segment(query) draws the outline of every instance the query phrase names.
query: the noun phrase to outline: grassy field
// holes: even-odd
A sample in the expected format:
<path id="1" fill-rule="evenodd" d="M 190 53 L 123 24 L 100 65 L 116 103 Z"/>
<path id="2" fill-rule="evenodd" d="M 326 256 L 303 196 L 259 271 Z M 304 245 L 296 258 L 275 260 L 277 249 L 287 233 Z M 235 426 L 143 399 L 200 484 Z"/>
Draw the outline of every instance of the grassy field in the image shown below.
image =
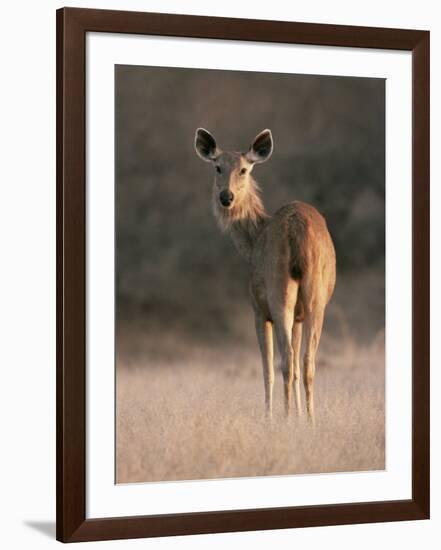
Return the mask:
<path id="1" fill-rule="evenodd" d="M 324 337 L 320 349 L 315 383 L 316 423 L 314 430 L 309 426 L 306 417 L 285 419 L 283 408 L 283 386 L 281 373 L 277 367 L 274 391 L 274 414 L 271 423 L 264 417 L 262 377 L 257 345 L 228 349 L 194 347 L 181 354 L 176 341 L 170 357 L 161 357 L 152 352 L 147 363 L 142 355 L 119 355 L 117 373 L 117 483 L 240 477 L 328 472 L 377 470 L 385 467 L 384 400 L 384 335 L 381 331 L 373 340 L 365 344 L 358 343 L 348 335 L 337 340 Z M 167 342 L 163 339 L 160 344 L 167 350 Z"/>

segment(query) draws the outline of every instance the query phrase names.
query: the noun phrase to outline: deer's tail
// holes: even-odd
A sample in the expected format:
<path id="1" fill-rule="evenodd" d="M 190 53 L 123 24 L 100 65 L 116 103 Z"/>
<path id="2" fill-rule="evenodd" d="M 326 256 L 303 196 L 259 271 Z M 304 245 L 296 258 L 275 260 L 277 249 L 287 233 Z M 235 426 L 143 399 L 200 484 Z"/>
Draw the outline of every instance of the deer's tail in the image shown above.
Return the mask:
<path id="1" fill-rule="evenodd" d="M 301 322 L 304 320 L 304 308 L 302 294 L 302 281 L 304 277 L 307 265 L 305 235 L 305 227 L 302 219 L 295 219 L 291 221 L 296 226 L 291 236 L 289 244 L 290 260 L 290 276 L 299 284 L 297 299 L 295 309 L 295 322 Z"/>

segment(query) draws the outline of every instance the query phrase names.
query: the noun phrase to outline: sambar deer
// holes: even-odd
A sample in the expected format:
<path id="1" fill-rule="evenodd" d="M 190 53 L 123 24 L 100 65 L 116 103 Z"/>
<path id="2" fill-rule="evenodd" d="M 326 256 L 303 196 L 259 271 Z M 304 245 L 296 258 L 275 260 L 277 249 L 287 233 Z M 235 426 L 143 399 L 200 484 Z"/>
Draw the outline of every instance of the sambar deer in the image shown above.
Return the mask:
<path id="1" fill-rule="evenodd" d="M 273 150 L 273 138 L 270 130 L 266 129 L 257 135 L 247 152 L 225 152 L 219 149 L 213 136 L 205 129 L 197 128 L 195 138 L 195 149 L 201 159 L 212 163 L 214 168 L 213 203 L 214 214 L 222 230 L 229 233 L 239 252 L 250 265 L 250 289 L 255 317 L 255 325 L 262 357 L 266 412 L 272 416 L 272 394 L 274 379 L 273 354 L 273 325 L 282 361 L 285 395 L 285 412 L 290 415 L 293 384 L 295 388 L 297 414 L 301 415 L 300 376 L 300 353 L 303 323 L 305 328 L 305 342 L 303 364 L 303 377 L 307 403 L 308 418 L 314 422 L 313 384 L 316 354 L 321 334 L 325 310 L 334 290 L 336 275 L 336 260 L 334 247 L 325 220 L 313 206 L 297 201 L 282 206 L 272 217 L 266 213 L 260 197 L 259 188 L 251 173 L 254 166 L 269 159 Z"/>

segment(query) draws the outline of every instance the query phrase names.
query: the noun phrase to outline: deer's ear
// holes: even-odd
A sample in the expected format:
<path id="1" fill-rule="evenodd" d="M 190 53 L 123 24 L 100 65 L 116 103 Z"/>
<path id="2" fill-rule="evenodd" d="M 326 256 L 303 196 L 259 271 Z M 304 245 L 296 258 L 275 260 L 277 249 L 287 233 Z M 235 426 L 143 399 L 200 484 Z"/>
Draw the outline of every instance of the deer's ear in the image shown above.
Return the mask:
<path id="1" fill-rule="evenodd" d="M 269 159 L 273 151 L 273 140 L 271 131 L 269 129 L 265 129 L 257 135 L 250 147 L 248 151 L 245 155 L 246 159 L 251 163 L 262 163 Z"/>
<path id="2" fill-rule="evenodd" d="M 196 131 L 194 144 L 196 152 L 201 159 L 208 162 L 216 159 L 220 152 L 218 148 L 215 140 L 213 136 L 206 130 L 202 128 L 198 128 Z"/>

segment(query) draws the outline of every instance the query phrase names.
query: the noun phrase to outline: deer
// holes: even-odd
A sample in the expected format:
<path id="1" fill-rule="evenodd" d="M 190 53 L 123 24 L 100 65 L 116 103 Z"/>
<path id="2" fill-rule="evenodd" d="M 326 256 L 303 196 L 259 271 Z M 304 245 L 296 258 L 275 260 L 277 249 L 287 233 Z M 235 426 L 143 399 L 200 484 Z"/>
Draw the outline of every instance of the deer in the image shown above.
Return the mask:
<path id="1" fill-rule="evenodd" d="M 285 413 L 288 418 L 292 410 L 292 394 L 294 386 L 297 416 L 302 416 L 300 381 L 300 357 L 302 337 L 304 331 L 303 382 L 306 398 L 307 418 L 315 425 L 313 387 L 316 365 L 316 357 L 323 326 L 325 310 L 332 296 L 336 281 L 336 257 L 334 245 L 324 217 L 311 205 L 300 201 L 293 201 L 281 207 L 271 216 L 266 212 L 261 197 L 260 187 L 252 175 L 254 166 L 267 161 L 273 153 L 274 145 L 271 130 L 265 129 L 257 135 L 246 152 L 224 151 L 219 148 L 214 137 L 205 128 L 198 128 L 195 133 L 194 146 L 197 154 L 203 161 L 211 163 L 214 169 L 212 200 L 213 213 L 222 231 L 230 236 L 238 251 L 249 265 L 249 288 L 254 314 L 256 331 L 262 359 L 264 386 L 265 414 L 271 419 L 273 408 L 274 361 L 273 331 L 275 335 L 280 355 L 284 386 Z"/>

